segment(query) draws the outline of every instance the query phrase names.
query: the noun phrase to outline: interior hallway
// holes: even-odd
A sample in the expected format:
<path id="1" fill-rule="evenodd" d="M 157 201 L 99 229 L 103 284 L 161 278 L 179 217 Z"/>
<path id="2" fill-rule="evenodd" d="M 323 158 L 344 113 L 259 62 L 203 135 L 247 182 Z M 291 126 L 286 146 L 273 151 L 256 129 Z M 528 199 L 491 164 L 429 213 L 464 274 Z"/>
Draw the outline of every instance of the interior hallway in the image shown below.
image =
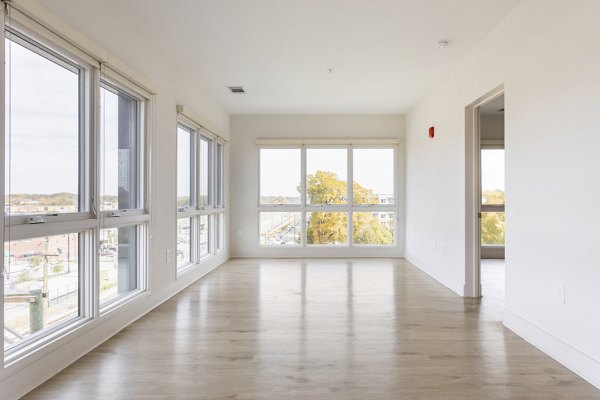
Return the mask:
<path id="1" fill-rule="evenodd" d="M 499 306 L 493 290 L 481 301 L 461 298 L 402 259 L 264 260 L 231 260 L 130 326 L 28 395 L 27 399 L 80 399 L 87 398 L 132 399 L 443 399 L 600 399 L 598 390 L 502 326 Z"/>

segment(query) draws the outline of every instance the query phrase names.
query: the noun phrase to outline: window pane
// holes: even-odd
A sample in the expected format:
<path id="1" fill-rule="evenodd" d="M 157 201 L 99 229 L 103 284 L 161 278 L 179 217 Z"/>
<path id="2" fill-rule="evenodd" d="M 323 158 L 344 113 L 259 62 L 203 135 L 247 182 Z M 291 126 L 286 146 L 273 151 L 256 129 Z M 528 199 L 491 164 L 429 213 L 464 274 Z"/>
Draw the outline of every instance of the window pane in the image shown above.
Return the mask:
<path id="1" fill-rule="evenodd" d="M 6 38 L 7 69 L 6 74 L 6 112 L 5 177 L 6 181 L 5 210 L 6 214 L 30 214 L 75 212 L 80 210 L 79 199 L 80 158 L 79 117 L 79 71 L 73 68 L 67 68 L 40 55 Z"/>
<path id="2" fill-rule="evenodd" d="M 353 149 L 353 200 L 355 204 L 393 204 L 394 200 L 394 149 Z"/>
<path id="3" fill-rule="evenodd" d="M 496 245 L 503 246 L 505 243 L 505 212 L 482 212 L 481 227 L 481 245 Z"/>
<path id="4" fill-rule="evenodd" d="M 217 169 L 216 174 L 216 193 L 217 197 L 216 201 L 216 205 L 220 207 L 223 205 L 223 183 L 224 179 L 223 172 L 223 145 L 219 143 L 217 146 L 217 154 L 216 165 Z"/>
<path id="5" fill-rule="evenodd" d="M 178 207 L 191 206 L 192 180 L 191 176 L 192 166 L 192 133 L 182 127 L 178 127 L 177 130 L 177 203 Z"/>
<path id="6" fill-rule="evenodd" d="M 482 204 L 505 204 L 505 172 L 504 149 L 483 149 L 481 152 L 481 171 L 482 193 Z"/>
<path id="7" fill-rule="evenodd" d="M 79 234 L 66 234 L 5 242 L 5 264 L 6 270 L 4 308 L 4 341 L 5 349 L 12 347 L 33 334 L 44 329 L 55 326 L 79 316 L 79 273 L 80 267 L 79 256 Z"/>
<path id="8" fill-rule="evenodd" d="M 104 304 L 138 288 L 137 281 L 137 226 L 131 226 L 130 227 L 103 229 L 100 232 L 100 246 L 99 250 L 100 258 L 100 305 Z"/>
<path id="9" fill-rule="evenodd" d="M 200 220 L 199 232 L 200 246 L 200 255 L 201 257 L 209 253 L 209 231 L 210 233 L 209 226 L 209 215 L 201 215 L 199 220 Z"/>
<path id="10" fill-rule="evenodd" d="M 301 183 L 301 149 L 260 149 L 260 204 L 301 204 L 300 189 Z"/>
<path id="11" fill-rule="evenodd" d="M 353 244 L 360 245 L 391 245 L 394 241 L 394 213 L 386 212 L 353 212 Z"/>
<path id="12" fill-rule="evenodd" d="M 137 101 L 126 94 L 111 87 L 106 86 L 101 88 L 101 98 L 100 102 L 101 114 L 101 150 L 102 170 L 101 201 L 100 210 L 133 209 L 140 208 L 138 198 L 138 130 Z"/>
<path id="13" fill-rule="evenodd" d="M 224 229 L 225 231 L 224 220 L 224 215 L 225 214 L 221 213 L 216 215 L 217 227 L 217 249 L 220 250 L 224 249 L 225 243 L 225 234 Z"/>
<path id="14" fill-rule="evenodd" d="M 347 244 L 347 214 L 344 212 L 310 212 L 306 214 L 307 228 L 306 232 L 307 240 L 307 244 L 312 245 L 340 245 Z"/>
<path id="15" fill-rule="evenodd" d="M 347 149 L 307 149 L 306 153 L 307 171 L 307 204 L 347 204 Z"/>
<path id="16" fill-rule="evenodd" d="M 177 220 L 177 267 L 180 268 L 185 266 L 191 263 L 191 218 L 181 218 Z"/>
<path id="17" fill-rule="evenodd" d="M 199 202 L 201 206 L 206 206 L 211 205 L 210 180 L 212 172 L 211 168 L 212 162 L 212 140 L 202 137 L 200 143 L 200 197 Z"/>
<path id="18" fill-rule="evenodd" d="M 297 212 L 260 212 L 260 245 L 297 245 L 301 244 L 301 213 Z"/>

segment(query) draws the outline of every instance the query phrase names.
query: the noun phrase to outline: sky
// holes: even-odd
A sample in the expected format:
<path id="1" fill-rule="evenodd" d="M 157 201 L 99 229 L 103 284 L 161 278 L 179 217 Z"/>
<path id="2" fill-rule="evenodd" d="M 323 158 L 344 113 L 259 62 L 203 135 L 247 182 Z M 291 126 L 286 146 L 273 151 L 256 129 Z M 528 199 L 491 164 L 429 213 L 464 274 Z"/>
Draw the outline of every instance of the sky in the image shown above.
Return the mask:
<path id="1" fill-rule="evenodd" d="M 261 196 L 271 196 L 300 197 L 296 188 L 300 185 L 301 175 L 301 156 L 300 149 L 261 149 Z M 354 149 L 353 158 L 354 164 L 353 173 L 355 181 L 365 187 L 371 189 L 377 194 L 394 194 L 394 158 L 392 149 Z M 340 180 L 347 180 L 347 149 L 307 149 L 307 175 L 314 174 L 317 170 L 335 172 Z"/>
<path id="2" fill-rule="evenodd" d="M 482 151 L 481 164 L 481 168 L 482 190 L 505 190 L 505 174 L 504 149 L 486 149 Z"/>
<path id="3" fill-rule="evenodd" d="M 50 61 L 43 58 L 15 43 L 6 40 L 6 51 L 10 61 L 5 82 L 10 89 L 9 102 L 7 102 L 7 129 L 9 136 L 6 141 L 6 162 L 10 161 L 10 167 L 6 171 L 6 177 L 11 193 L 49 193 L 66 192 L 77 193 L 79 156 L 78 143 L 78 75 Z"/>
<path id="4" fill-rule="evenodd" d="M 79 177 L 79 78 L 78 74 L 39 55 L 12 41 L 5 39 L 7 56 L 9 60 L 6 79 L 6 84 L 10 91 L 9 100 L 6 105 L 8 137 L 6 141 L 6 180 L 11 194 L 49 194 L 63 192 L 78 193 Z M 101 140 L 103 149 L 102 160 L 103 175 L 101 185 L 103 195 L 117 195 L 119 180 L 119 161 L 128 160 L 131 155 L 126 151 L 118 149 L 118 95 L 102 88 L 101 93 Z M 124 174 L 120 180 L 128 179 Z"/>

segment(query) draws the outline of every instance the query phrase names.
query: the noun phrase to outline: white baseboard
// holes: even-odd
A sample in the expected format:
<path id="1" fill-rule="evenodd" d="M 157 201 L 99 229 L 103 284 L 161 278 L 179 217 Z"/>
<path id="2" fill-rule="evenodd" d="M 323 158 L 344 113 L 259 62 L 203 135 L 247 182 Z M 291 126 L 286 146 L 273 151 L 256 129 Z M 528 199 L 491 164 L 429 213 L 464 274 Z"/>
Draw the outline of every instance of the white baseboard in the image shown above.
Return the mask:
<path id="1" fill-rule="evenodd" d="M 600 389 L 600 362 L 590 357 L 535 325 L 509 310 L 505 308 L 504 313 L 504 326 L 511 330 L 531 344 L 551 357 L 593 385 Z"/>
<path id="2" fill-rule="evenodd" d="M 464 283 L 452 277 L 445 272 L 434 266 L 420 259 L 409 252 L 405 252 L 405 259 L 415 266 L 420 269 L 445 286 L 459 295 L 464 297 Z"/>

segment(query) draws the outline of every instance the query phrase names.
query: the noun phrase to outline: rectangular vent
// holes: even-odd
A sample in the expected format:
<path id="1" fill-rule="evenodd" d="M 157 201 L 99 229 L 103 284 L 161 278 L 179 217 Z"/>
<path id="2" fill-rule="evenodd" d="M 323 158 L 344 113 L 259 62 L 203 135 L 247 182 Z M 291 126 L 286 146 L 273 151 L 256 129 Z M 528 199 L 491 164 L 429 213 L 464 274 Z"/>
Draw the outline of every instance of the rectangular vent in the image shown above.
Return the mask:
<path id="1" fill-rule="evenodd" d="M 243 87 L 239 86 L 228 86 L 228 87 L 232 93 L 245 93 Z"/>

